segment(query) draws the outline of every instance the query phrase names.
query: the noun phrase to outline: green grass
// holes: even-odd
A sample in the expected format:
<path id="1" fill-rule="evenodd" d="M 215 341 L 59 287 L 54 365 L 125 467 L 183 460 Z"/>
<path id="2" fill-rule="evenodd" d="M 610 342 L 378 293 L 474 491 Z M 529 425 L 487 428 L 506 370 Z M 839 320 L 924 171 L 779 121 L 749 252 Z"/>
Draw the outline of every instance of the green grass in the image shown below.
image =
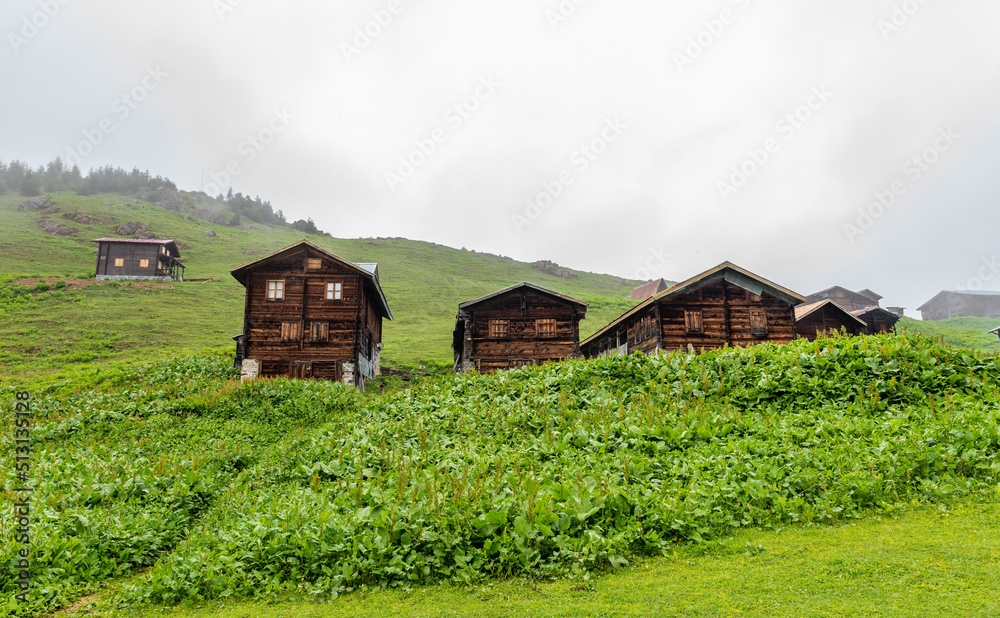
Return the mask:
<path id="1" fill-rule="evenodd" d="M 108 370 L 34 392 L 35 456 L 31 477 L 36 517 L 32 546 L 35 614 L 67 604 L 108 584 L 112 601 L 130 607 L 151 603 L 179 604 L 251 597 L 262 603 L 296 594 L 319 600 L 383 587 L 413 590 L 443 582 L 487 590 L 516 581 L 570 578 L 578 587 L 596 574 L 660 556 L 733 556 L 734 549 L 767 558 L 750 531 L 859 522 L 904 514 L 920 504 L 943 506 L 1000 500 L 1000 358 L 943 346 L 920 335 L 820 339 L 700 354 L 638 355 L 569 362 L 488 375 L 466 374 L 417 380 L 404 390 L 377 394 L 327 382 L 278 379 L 239 384 L 226 355 L 204 355 Z M 0 485 L 6 501 L 14 499 L 13 432 L 0 433 Z M 842 575 L 905 571 L 884 554 L 868 563 L 842 562 Z M 0 571 L 0 615 L 13 615 L 16 585 L 8 571 Z M 0 530 L 0 563 L 10 563 L 19 548 L 10 528 Z M 14 390 L 0 387 L 1 422 L 11 427 Z"/>
<path id="2" fill-rule="evenodd" d="M 1000 338 L 988 331 L 998 327 L 998 320 L 987 318 L 964 317 L 935 321 L 926 321 L 903 318 L 897 325 L 898 330 L 904 329 L 941 339 L 948 344 L 970 349 L 976 349 L 993 353 L 1000 353 Z"/>
<path id="3" fill-rule="evenodd" d="M 117 236 L 113 229 L 120 223 L 138 220 L 149 224 L 153 234 L 169 237 L 190 247 L 181 250 L 188 279 L 214 279 L 218 282 L 176 284 L 151 290 L 144 286 L 122 287 L 102 283 L 79 290 L 32 290 L 32 302 L 5 306 L 0 293 L 0 384 L 10 383 L 14 375 L 26 380 L 50 374 L 66 364 L 89 362 L 143 361 L 232 344 L 231 337 L 243 328 L 244 288 L 229 275 L 230 269 L 303 239 L 296 230 L 251 224 L 248 230 L 214 225 L 122 195 L 79 196 L 73 193 L 55 193 L 50 195 L 59 213 L 48 215 L 16 210 L 23 198 L 13 195 L 0 196 L 0 276 L 8 275 L 7 287 L 12 275 L 70 277 L 93 272 L 95 259 L 94 237 Z M 509 258 L 403 239 L 337 239 L 311 235 L 308 240 L 350 261 L 378 261 L 381 282 L 396 321 L 385 323 L 383 363 L 400 368 L 452 367 L 451 336 L 458 304 L 521 281 L 528 281 L 592 303 L 580 328 L 584 338 L 635 304 L 626 298 L 636 283 L 611 276 L 578 272 L 578 280 L 554 277 Z M 44 234 L 35 221 L 43 216 L 80 230 L 77 237 L 57 237 Z M 60 218 L 61 212 L 82 212 L 103 221 L 89 226 Z M 217 237 L 204 236 L 211 229 Z"/>
<path id="4" fill-rule="evenodd" d="M 1000 504 L 965 501 L 948 507 L 917 507 L 897 518 L 873 518 L 836 526 L 794 526 L 778 531 L 749 530 L 724 540 L 708 555 L 680 547 L 677 556 L 647 559 L 636 565 L 583 580 L 539 581 L 518 579 L 469 586 L 443 585 L 401 590 L 364 590 L 319 604 L 303 595 L 287 597 L 278 602 L 203 602 L 176 608 L 109 609 L 99 601 L 85 610 L 113 618 L 138 617 L 204 618 L 359 616 L 581 616 L 811 616 L 988 617 L 1000 614 L 1000 601 L 994 593 L 1000 580 Z"/>

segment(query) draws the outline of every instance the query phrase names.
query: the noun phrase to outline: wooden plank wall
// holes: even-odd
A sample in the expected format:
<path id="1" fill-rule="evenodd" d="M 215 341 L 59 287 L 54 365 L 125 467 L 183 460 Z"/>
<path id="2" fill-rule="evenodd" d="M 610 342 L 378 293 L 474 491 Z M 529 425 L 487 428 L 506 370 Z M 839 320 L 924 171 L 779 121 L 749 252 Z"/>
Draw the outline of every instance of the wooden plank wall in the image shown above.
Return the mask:
<path id="1" fill-rule="evenodd" d="M 247 338 L 247 357 L 261 360 L 261 374 L 267 376 L 291 374 L 294 361 L 311 361 L 310 378 L 340 379 L 343 361 L 357 361 L 362 330 L 370 337 L 373 346 L 381 341 L 381 317 L 365 290 L 363 276 L 352 269 L 329 259 L 323 259 L 321 269 L 307 269 L 307 257 L 320 257 L 304 252 L 266 264 L 250 273 L 247 282 L 246 322 Z M 284 281 L 284 300 L 267 300 L 268 281 L 279 280 Z M 292 342 L 282 342 L 282 323 L 297 323 L 299 336 Z M 312 322 L 327 323 L 327 341 L 313 340 Z M 342 283 L 342 296 L 340 300 L 326 300 L 327 283 Z"/>
<path id="2" fill-rule="evenodd" d="M 149 243 L 116 243 L 100 242 L 98 248 L 96 275 L 126 276 L 155 276 L 159 253 L 161 245 Z M 118 258 L 124 259 L 124 266 L 115 268 L 114 261 Z M 149 266 L 145 268 L 140 266 L 140 260 L 149 259 Z"/>
<path id="3" fill-rule="evenodd" d="M 571 304 L 527 288 L 522 288 L 489 300 L 468 309 L 472 316 L 472 358 L 481 373 L 520 365 L 529 360 L 536 364 L 546 361 L 565 359 L 578 353 L 578 310 Z M 508 337 L 503 339 L 490 338 L 489 325 L 490 319 L 503 319 L 509 322 Z M 538 319 L 556 319 L 556 335 L 542 337 L 537 334 L 536 323 Z"/>
<path id="4" fill-rule="evenodd" d="M 863 329 L 855 320 L 850 320 L 841 313 L 827 305 L 795 323 L 796 333 L 799 337 L 812 341 L 818 337 L 817 333 L 824 334 L 832 330 L 840 332 L 844 330 L 851 335 L 860 335 Z"/>
<path id="5" fill-rule="evenodd" d="M 671 350 L 688 350 L 689 346 L 696 350 L 751 345 L 765 341 L 780 343 L 791 342 L 795 337 L 793 305 L 765 293 L 757 296 L 734 284 L 720 280 L 684 294 L 673 295 L 666 299 L 652 303 L 643 310 L 631 316 L 599 339 L 589 343 L 583 353 L 588 357 L 593 357 L 618 344 L 617 331 L 624 329 L 628 337 L 628 352 L 640 351 L 648 354 L 657 349 Z M 767 317 L 767 334 L 762 336 L 752 334 L 750 321 L 751 309 L 762 309 Z M 685 311 L 701 311 L 703 333 L 697 334 L 688 332 Z M 651 318 L 660 325 L 659 332 L 649 336 L 641 321 Z M 640 335 L 636 342 L 637 331 Z"/>

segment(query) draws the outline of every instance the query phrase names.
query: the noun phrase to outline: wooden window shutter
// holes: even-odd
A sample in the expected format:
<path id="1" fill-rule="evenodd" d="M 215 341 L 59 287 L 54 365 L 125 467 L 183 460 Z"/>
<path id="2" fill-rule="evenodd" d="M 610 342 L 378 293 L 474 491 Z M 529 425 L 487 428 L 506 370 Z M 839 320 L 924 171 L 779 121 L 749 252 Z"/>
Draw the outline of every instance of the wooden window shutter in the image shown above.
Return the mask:
<path id="1" fill-rule="evenodd" d="M 704 332 L 703 321 L 703 314 L 701 310 L 685 310 L 685 324 L 687 333 L 692 334 L 701 334 Z"/>
<path id="2" fill-rule="evenodd" d="M 768 328 L 766 312 L 763 308 L 750 308 L 750 324 L 751 334 L 754 336 L 764 336 L 768 334 Z"/>
<path id="3" fill-rule="evenodd" d="M 498 339 L 499 338 L 507 338 L 509 335 L 509 320 L 491 319 L 489 322 L 489 334 L 490 338 Z"/>
<path id="4" fill-rule="evenodd" d="M 541 337 L 556 337 L 556 319 L 536 319 L 536 336 Z"/>
<path id="5" fill-rule="evenodd" d="M 283 322 L 281 325 L 281 342 L 294 342 L 300 340 L 300 323 L 296 322 Z"/>
<path id="6" fill-rule="evenodd" d="M 328 342 L 329 338 L 329 322 L 311 322 L 311 340 L 314 342 Z"/>
<path id="7" fill-rule="evenodd" d="M 307 269 L 312 270 L 317 270 L 322 268 L 322 259 L 318 258 L 307 258 Z"/>

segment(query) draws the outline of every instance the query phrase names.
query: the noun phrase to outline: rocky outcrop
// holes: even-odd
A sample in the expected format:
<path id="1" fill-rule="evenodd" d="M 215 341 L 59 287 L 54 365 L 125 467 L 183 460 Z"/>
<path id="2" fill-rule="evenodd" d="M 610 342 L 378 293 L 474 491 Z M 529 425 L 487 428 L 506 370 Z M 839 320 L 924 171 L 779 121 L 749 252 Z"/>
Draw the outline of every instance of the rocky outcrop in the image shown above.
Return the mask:
<path id="1" fill-rule="evenodd" d="M 553 276 L 572 280 L 579 279 L 579 275 L 567 269 L 561 267 L 556 263 L 546 260 L 541 260 L 533 263 L 532 267 L 542 272 Z"/>
<path id="2" fill-rule="evenodd" d="M 74 227 L 69 227 L 43 219 L 41 219 L 36 222 L 42 230 L 49 234 L 57 236 L 76 236 L 78 233 L 78 229 Z"/>
<path id="3" fill-rule="evenodd" d="M 18 210 L 25 211 L 41 211 L 49 208 L 51 204 L 51 200 L 49 196 L 39 196 L 28 199 L 19 205 Z"/>

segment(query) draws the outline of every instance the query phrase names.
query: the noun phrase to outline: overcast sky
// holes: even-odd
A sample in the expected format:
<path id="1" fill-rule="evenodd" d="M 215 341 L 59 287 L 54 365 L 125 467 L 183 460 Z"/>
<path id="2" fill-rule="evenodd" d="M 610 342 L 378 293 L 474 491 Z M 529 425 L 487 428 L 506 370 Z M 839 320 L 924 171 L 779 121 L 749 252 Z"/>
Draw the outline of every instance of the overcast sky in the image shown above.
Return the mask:
<path id="1" fill-rule="evenodd" d="M 376 0 L 328 2 L 283 0 L 5 0 L 2 11 L 0 159 L 42 164 L 58 155 L 87 169 L 100 165 L 139 167 L 170 178 L 182 189 L 257 194 L 292 219 L 309 217 L 336 237 L 399 236 L 635 278 L 664 277 L 679 281 L 727 259 L 804 295 L 832 285 L 873 289 L 910 313 L 941 289 L 1000 289 L 1000 35 L 1000 3 L 990 0 L 720 0 L 698 3 L 656 0 Z"/>

